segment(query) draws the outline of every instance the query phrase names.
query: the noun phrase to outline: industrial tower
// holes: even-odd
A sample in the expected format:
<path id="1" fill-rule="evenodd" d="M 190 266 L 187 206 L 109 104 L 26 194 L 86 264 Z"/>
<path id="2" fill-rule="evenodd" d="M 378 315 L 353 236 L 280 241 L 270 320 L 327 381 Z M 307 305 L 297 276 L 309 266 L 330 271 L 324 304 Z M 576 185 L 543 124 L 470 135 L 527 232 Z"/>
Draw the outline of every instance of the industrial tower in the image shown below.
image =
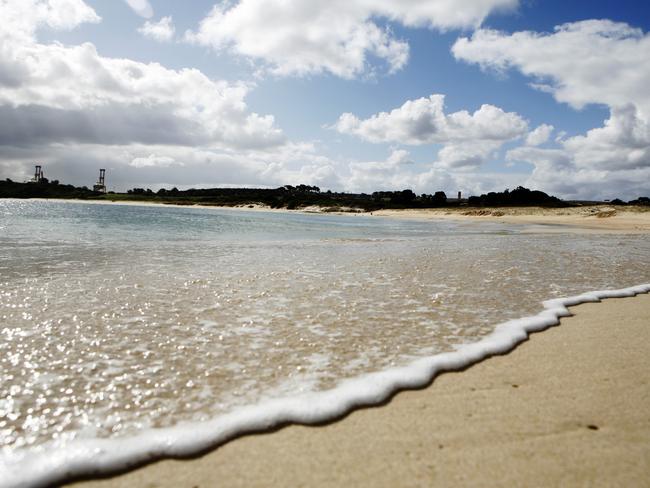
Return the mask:
<path id="1" fill-rule="evenodd" d="M 93 191 L 97 192 L 106 193 L 105 178 L 105 169 L 100 169 L 99 178 L 97 182 L 93 187 Z"/>
<path id="2" fill-rule="evenodd" d="M 32 182 L 36 183 L 40 183 L 44 178 L 44 174 L 42 170 L 42 166 L 40 165 L 35 165 L 35 173 Z"/>

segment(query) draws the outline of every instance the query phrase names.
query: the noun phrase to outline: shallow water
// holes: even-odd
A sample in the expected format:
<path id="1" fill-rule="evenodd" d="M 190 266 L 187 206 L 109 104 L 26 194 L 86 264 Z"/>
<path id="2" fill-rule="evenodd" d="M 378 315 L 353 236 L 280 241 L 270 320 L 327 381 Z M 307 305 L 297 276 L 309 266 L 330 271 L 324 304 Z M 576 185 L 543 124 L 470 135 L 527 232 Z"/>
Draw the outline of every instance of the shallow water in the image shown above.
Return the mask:
<path id="1" fill-rule="evenodd" d="M 532 234 L 515 225 L 403 221 L 366 217 L 247 212 L 223 210 L 0 200 L 0 445 L 4 456 L 23 453 L 54 440 L 61 446 L 74 439 L 112 438 L 136 435 L 149 427 L 170 427 L 186 421 L 203 421 L 263 400 L 331 389 L 343 380 L 456 348 L 487 336 L 499 322 L 540 312 L 542 300 L 578 294 L 589 290 L 625 287 L 650 281 L 650 239 L 636 235 Z"/>

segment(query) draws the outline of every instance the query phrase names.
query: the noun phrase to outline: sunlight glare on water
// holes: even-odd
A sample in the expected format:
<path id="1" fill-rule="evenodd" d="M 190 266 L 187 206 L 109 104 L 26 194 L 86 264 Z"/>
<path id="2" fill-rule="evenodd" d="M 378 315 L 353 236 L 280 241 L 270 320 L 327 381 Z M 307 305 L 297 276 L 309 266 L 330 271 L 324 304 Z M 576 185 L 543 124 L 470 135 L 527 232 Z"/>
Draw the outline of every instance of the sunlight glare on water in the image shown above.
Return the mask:
<path id="1" fill-rule="evenodd" d="M 264 399 L 332 388 L 343 379 L 407 363 L 416 358 L 447 351 L 487 335 L 499 322 L 539 312 L 542 300 L 603 288 L 619 288 L 650 281 L 650 244 L 645 236 L 529 234 L 514 226 L 401 221 L 367 217 L 264 213 L 222 210 L 6 200 L 0 202 L 0 441 L 4 454 L 55 440 L 133 435 L 146 428 L 169 426 L 185 421 L 201 421 Z"/>

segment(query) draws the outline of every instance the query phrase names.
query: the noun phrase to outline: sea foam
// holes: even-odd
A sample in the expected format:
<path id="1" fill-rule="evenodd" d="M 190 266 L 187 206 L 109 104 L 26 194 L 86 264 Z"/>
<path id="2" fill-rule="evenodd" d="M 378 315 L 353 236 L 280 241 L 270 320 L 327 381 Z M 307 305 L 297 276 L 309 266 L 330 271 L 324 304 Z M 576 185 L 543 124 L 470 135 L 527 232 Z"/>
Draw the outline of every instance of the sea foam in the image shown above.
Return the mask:
<path id="1" fill-rule="evenodd" d="M 419 359 L 406 366 L 367 374 L 343 381 L 334 389 L 281 399 L 275 399 L 244 407 L 204 422 L 179 424 L 173 427 L 145 430 L 135 436 L 112 439 L 89 439 L 47 443 L 28 450 L 12 452 L 0 460 L 0 482 L 7 487 L 45 486 L 76 478 L 104 475 L 128 469 L 163 457 L 187 457 L 228 442 L 236 437 L 273 428 L 285 424 L 312 424 L 337 419 L 354 409 L 382 403 L 400 390 L 421 388 L 427 385 L 441 372 L 461 369 L 494 355 L 506 353 L 528 338 L 530 333 L 537 332 L 558 324 L 560 318 L 572 315 L 567 307 L 608 298 L 630 297 L 642 293 L 650 293 L 650 283 L 622 289 L 594 291 L 566 298 L 556 298 L 543 302 L 543 310 L 538 314 L 501 323 L 491 333 L 475 343 L 459 346 L 457 350 Z"/>

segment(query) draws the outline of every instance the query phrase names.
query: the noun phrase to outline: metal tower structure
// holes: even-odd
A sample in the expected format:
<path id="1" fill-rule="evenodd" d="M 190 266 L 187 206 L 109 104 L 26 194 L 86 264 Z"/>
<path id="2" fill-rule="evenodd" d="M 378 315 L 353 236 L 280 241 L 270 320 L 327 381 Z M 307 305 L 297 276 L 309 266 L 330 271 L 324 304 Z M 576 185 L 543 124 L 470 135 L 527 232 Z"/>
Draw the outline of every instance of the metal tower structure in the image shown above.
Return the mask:
<path id="1" fill-rule="evenodd" d="M 100 169 L 99 178 L 97 182 L 93 187 L 93 191 L 97 192 L 106 193 L 105 178 L 105 174 L 106 170 L 104 169 Z"/>
<path id="2" fill-rule="evenodd" d="M 44 176 L 41 165 L 35 165 L 35 172 L 34 177 L 32 181 L 36 183 L 37 183 L 41 182 L 44 177 Z"/>

